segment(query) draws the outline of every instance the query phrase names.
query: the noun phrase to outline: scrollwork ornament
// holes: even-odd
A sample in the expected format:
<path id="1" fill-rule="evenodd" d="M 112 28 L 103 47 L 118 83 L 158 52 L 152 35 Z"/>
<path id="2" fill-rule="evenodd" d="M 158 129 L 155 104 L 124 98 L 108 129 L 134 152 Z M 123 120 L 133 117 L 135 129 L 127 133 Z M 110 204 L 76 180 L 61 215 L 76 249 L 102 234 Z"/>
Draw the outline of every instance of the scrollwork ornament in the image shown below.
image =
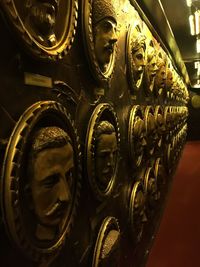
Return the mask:
<path id="1" fill-rule="evenodd" d="M 97 105 L 93 112 L 90 119 L 87 131 L 86 142 L 86 148 L 85 152 L 87 171 L 87 175 L 94 195 L 96 199 L 102 200 L 110 196 L 113 190 L 117 173 L 119 157 L 120 137 L 118 122 L 118 120 L 115 112 L 111 105 L 107 103 L 104 103 Z"/>
<path id="2" fill-rule="evenodd" d="M 119 260 L 120 240 L 120 230 L 119 226 L 118 221 L 115 217 L 106 217 L 103 221 L 98 233 L 98 236 L 95 245 L 93 256 L 92 267 L 109 266 L 116 266 L 116 264 Z"/>
<path id="3" fill-rule="evenodd" d="M 117 26 L 117 12 L 116 14 L 117 5 L 116 1 L 96 0 L 84 0 L 82 3 L 83 16 L 82 17 L 83 33 L 85 49 L 91 71 L 94 78 L 101 84 L 105 84 L 111 77 L 114 67 L 117 48 L 118 33 Z"/>
<path id="4" fill-rule="evenodd" d="M 67 54 L 73 43 L 76 30 L 78 11 L 78 0 L 47 0 L 43 1 L 35 0 L 25 0 L 22 5 L 19 0 L 2 0 L 1 4 L 8 18 L 11 25 L 18 37 L 23 43 L 28 51 L 35 57 L 44 60 L 57 60 L 63 58 Z"/>
<path id="5" fill-rule="evenodd" d="M 78 135 L 70 116 L 65 107 L 55 101 L 41 101 L 35 103 L 26 110 L 19 119 L 10 137 L 5 154 L 2 173 L 2 194 L 1 198 L 2 202 L 2 209 L 7 230 L 10 238 L 24 254 L 34 261 L 40 263 L 47 262 L 58 255 L 65 242 L 67 236 L 70 232 L 74 221 L 80 194 L 81 182 L 81 174 L 80 147 Z M 36 178 L 30 178 L 27 171 L 28 158 L 30 154 L 30 141 L 34 135 L 42 130 L 43 134 L 42 143 L 45 144 L 47 129 L 54 138 L 55 133 L 54 128 L 66 133 L 70 141 L 68 148 L 67 157 L 69 161 L 69 154 L 74 166 L 69 175 L 71 180 L 70 189 L 70 199 L 67 204 L 58 210 L 58 204 L 54 205 L 54 208 L 45 212 L 41 197 L 49 199 L 52 207 L 55 199 L 52 201 L 49 195 L 57 195 L 58 191 L 48 190 L 49 194 L 45 194 L 37 198 L 37 202 L 32 200 L 36 196 L 33 192 L 34 183 Z M 51 175 L 47 180 L 52 179 L 43 189 L 39 188 L 43 192 L 59 180 Z M 57 229 L 50 238 L 46 236 L 43 238 L 41 234 L 47 233 L 47 229 Z M 46 150 L 48 152 L 39 152 L 46 156 L 52 151 L 61 151 L 63 146 L 53 150 L 53 147 Z M 41 220 L 42 215 L 46 222 L 47 228 L 41 231 Z M 64 198 L 66 196 L 66 191 L 62 191 L 64 187 L 60 187 Z M 63 176 L 67 182 L 68 176 Z M 35 166 L 36 158 L 32 165 Z M 67 154 L 65 149 L 63 155 Z"/>

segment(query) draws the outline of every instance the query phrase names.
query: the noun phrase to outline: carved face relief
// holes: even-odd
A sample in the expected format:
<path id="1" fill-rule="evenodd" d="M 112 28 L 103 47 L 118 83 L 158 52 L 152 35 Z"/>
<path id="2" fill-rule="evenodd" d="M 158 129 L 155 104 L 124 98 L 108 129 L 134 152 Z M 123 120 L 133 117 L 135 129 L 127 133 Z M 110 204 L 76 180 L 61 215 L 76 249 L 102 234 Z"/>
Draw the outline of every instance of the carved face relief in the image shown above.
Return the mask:
<path id="1" fill-rule="evenodd" d="M 21 39 L 29 52 L 38 58 L 43 60 L 45 59 L 49 60 L 51 59 L 56 60 L 65 56 L 69 50 L 74 39 L 76 25 L 78 13 L 78 0 L 26 0 L 22 1 L 18 0 L 11 0 L 9 1 L 3 0 L 2 4 L 6 15 L 12 24 L 13 28 L 18 35 L 18 38 Z"/>
<path id="2" fill-rule="evenodd" d="M 73 159 L 73 150 L 71 145 L 69 143 L 61 147 L 55 148 L 49 148 L 38 153 L 33 164 L 33 176 L 31 180 L 31 193 L 33 201 L 33 206 L 34 212 L 38 220 L 38 225 L 36 231 L 36 237 L 39 239 L 53 239 L 55 234 L 62 225 L 63 218 L 67 218 L 66 217 L 68 213 L 68 209 L 71 199 L 71 193 L 70 188 L 72 184 L 72 170 L 74 166 Z"/>
<path id="3" fill-rule="evenodd" d="M 94 27 L 94 49 L 97 60 L 97 61 L 102 72 L 105 72 L 111 60 L 113 54 L 117 40 L 117 35 L 116 31 L 117 25 L 116 21 L 112 18 L 106 17 L 97 23 Z"/>
<path id="4" fill-rule="evenodd" d="M 96 165 L 96 173 L 98 182 L 100 186 L 104 189 L 106 189 L 114 174 L 116 165 L 117 155 L 118 150 L 116 134 L 114 132 L 110 134 L 101 134 L 98 138 L 96 146 L 96 161 L 95 159 Z"/>
<path id="5" fill-rule="evenodd" d="M 141 157 L 143 156 L 145 145 L 146 147 L 146 140 L 145 125 L 144 121 L 141 118 L 137 117 L 134 126 L 134 135 L 135 149 L 135 153 L 137 160 L 138 161 L 142 161 L 141 160 L 140 156 Z M 137 166 L 137 161 L 136 163 Z M 139 162 L 138 163 L 139 165 Z"/>
<path id="6" fill-rule="evenodd" d="M 131 195 L 130 204 L 130 208 L 129 213 L 131 224 L 131 230 L 133 234 L 133 237 L 136 242 L 139 242 L 142 236 L 144 224 L 147 222 L 147 219 L 145 211 L 145 193 L 142 185 L 140 182 L 136 182 L 134 185 Z"/>
<path id="7" fill-rule="evenodd" d="M 169 91 L 170 90 L 173 84 L 173 74 L 172 70 L 168 68 L 167 72 L 166 83 L 166 87 Z"/>
<path id="8" fill-rule="evenodd" d="M 154 47 L 153 46 L 149 46 L 147 52 L 147 63 L 146 68 L 147 76 L 147 80 L 150 91 L 154 90 L 153 89 L 155 77 L 158 69 L 156 62 L 157 64 L 157 55 Z"/>
<path id="9" fill-rule="evenodd" d="M 144 48 L 140 47 L 137 51 L 133 51 L 132 54 L 133 63 L 134 79 L 136 83 L 136 85 L 139 80 L 140 80 L 144 70 L 145 62 L 145 52 Z"/>
<path id="10" fill-rule="evenodd" d="M 40 0 L 27 0 L 26 4 L 27 12 L 27 19 L 30 24 L 32 27 L 35 33 L 35 37 L 36 37 L 42 41 L 44 41 L 45 38 L 49 45 L 50 46 L 51 46 L 55 44 L 57 40 L 56 41 L 56 36 L 54 30 L 58 8 L 59 8 L 59 4 L 60 0 L 48 0 L 44 1 Z"/>
<path id="11" fill-rule="evenodd" d="M 23 114 L 22 119 L 18 121 L 10 139 L 11 141 L 5 157 L 6 161 L 6 173 L 2 174 L 6 182 L 6 186 L 2 189 L 5 194 L 3 210 L 6 218 L 6 227 L 11 234 L 10 237 L 17 247 L 38 266 L 41 263 L 46 264 L 51 259 L 58 255 L 71 231 L 75 216 L 80 195 L 81 181 L 81 155 L 79 139 L 68 112 L 63 105 L 58 102 L 52 101 L 39 101 L 30 106 Z M 13 165 L 17 166 L 13 173 Z M 15 188 L 13 188 L 13 181 L 15 181 Z"/>
<path id="12" fill-rule="evenodd" d="M 166 77 L 167 79 L 166 72 L 166 67 L 167 66 L 163 65 L 158 69 L 155 80 L 155 84 L 157 88 L 164 88 L 166 83 Z"/>

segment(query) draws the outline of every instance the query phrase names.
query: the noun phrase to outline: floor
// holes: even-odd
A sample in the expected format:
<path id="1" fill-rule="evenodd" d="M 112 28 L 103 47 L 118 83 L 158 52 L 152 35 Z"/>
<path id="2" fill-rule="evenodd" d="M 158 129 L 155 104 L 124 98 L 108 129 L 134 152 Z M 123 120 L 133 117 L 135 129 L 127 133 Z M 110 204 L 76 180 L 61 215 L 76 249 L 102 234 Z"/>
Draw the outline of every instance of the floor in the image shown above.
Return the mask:
<path id="1" fill-rule="evenodd" d="M 196 267 L 200 266 L 200 141 L 187 142 L 184 148 L 183 153 L 173 180 L 173 184 L 169 196 L 165 210 L 157 236 L 155 240 L 148 259 L 146 267 Z"/>

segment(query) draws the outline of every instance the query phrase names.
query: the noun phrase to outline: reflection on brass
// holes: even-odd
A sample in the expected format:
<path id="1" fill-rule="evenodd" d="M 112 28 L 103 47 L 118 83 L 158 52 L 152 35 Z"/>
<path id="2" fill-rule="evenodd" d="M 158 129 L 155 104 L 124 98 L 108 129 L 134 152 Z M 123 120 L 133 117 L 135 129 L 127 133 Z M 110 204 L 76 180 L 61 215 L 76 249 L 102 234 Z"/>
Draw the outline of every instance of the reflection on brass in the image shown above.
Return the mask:
<path id="1" fill-rule="evenodd" d="M 69 50 L 73 41 L 75 32 L 75 27 L 77 20 L 78 1 L 76 0 L 25 0 L 22 5 L 20 0 L 13 0 L 9 1 L 3 0 L 3 7 L 8 17 L 11 21 L 15 30 L 16 30 L 19 37 L 23 39 L 24 43 L 31 53 L 40 58 L 53 59 L 62 58 Z"/>
<path id="2" fill-rule="evenodd" d="M 49 260 L 57 254 L 64 244 L 66 235 L 70 232 L 77 206 L 80 192 L 80 184 L 81 172 L 79 142 L 75 129 L 69 115 L 64 107 L 60 104 L 54 101 L 42 101 L 34 104 L 24 112 L 17 123 L 14 129 L 8 144 L 4 160 L 2 188 L 2 207 L 7 229 L 11 240 L 21 249 L 24 254 L 29 256 L 33 261 L 40 262 L 44 262 Z"/>
<path id="3" fill-rule="evenodd" d="M 147 221 L 147 218 L 145 212 L 145 203 L 146 199 L 145 198 L 145 194 L 143 186 L 141 182 L 137 181 L 134 185 L 132 189 L 130 198 L 129 207 L 129 212 L 130 228 L 132 236 L 133 239 L 135 243 L 137 243 L 141 240 L 143 232 L 144 225 Z"/>
<path id="4" fill-rule="evenodd" d="M 98 105 L 95 109 L 90 119 L 87 131 L 86 148 L 87 172 L 88 177 L 95 197 L 101 200 L 104 198 L 109 196 L 113 190 L 113 188 L 117 171 L 119 156 L 119 141 L 120 143 L 118 123 L 116 115 L 112 107 L 108 103 L 103 103 Z"/>
<path id="5" fill-rule="evenodd" d="M 130 112 L 129 123 L 128 136 L 128 140 L 130 147 L 130 153 L 131 161 L 133 161 L 135 167 L 139 167 L 142 161 L 145 147 L 146 145 L 146 135 L 145 124 L 143 118 L 142 112 L 138 104 L 137 106 L 133 106 Z"/>
<path id="6" fill-rule="evenodd" d="M 159 199 L 159 195 L 162 188 L 166 181 L 165 180 L 165 172 L 163 164 L 163 162 L 162 158 L 157 158 L 154 163 L 154 167 L 153 165 L 154 170 L 154 174 L 157 182 L 158 192 L 158 197 Z"/>
<path id="7" fill-rule="evenodd" d="M 116 44 L 118 39 L 117 28 L 117 5 L 114 0 L 110 1 L 102 0 L 84 0 L 82 5 L 83 9 L 83 30 L 85 41 L 85 45 L 86 51 L 91 69 L 94 76 L 99 82 L 106 80 L 111 76 L 113 69 L 115 60 L 116 48 Z"/>
<path id="8" fill-rule="evenodd" d="M 157 64 L 157 53 L 154 42 L 152 39 L 147 46 L 147 61 L 145 69 L 145 73 L 147 86 L 146 91 L 147 89 L 147 93 L 151 93 L 153 92 L 154 84 L 155 77 L 158 69 Z"/>
<path id="9" fill-rule="evenodd" d="M 146 37 L 145 36 L 142 32 L 141 27 L 138 25 L 130 25 L 129 28 L 127 36 L 126 51 L 127 55 L 128 73 L 128 78 L 131 88 L 134 94 L 139 89 L 142 83 L 144 71 L 144 68 L 146 64 L 146 60 L 145 55 L 146 45 L 145 41 Z"/>
<path id="10" fill-rule="evenodd" d="M 119 266 L 120 250 L 120 231 L 117 219 L 113 217 L 106 217 L 103 222 L 100 228 L 96 242 L 94 251 L 93 256 L 92 267 L 115 267 Z"/>
<path id="11" fill-rule="evenodd" d="M 156 75 L 155 80 L 154 91 L 156 96 L 161 96 L 163 94 L 163 90 L 164 90 L 166 86 L 167 70 L 167 59 L 166 55 L 163 51 L 158 53 L 157 60 L 156 64 L 158 69 Z"/>

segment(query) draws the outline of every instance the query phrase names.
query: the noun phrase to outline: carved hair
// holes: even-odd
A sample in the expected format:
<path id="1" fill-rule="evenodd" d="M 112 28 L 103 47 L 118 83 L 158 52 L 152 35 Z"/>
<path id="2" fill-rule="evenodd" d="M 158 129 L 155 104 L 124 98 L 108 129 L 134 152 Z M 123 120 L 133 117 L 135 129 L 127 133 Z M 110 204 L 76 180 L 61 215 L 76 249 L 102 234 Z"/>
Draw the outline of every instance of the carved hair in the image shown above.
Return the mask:
<path id="1" fill-rule="evenodd" d="M 140 29 L 138 25 L 136 28 L 137 30 L 137 34 L 138 35 L 134 34 L 131 39 L 131 43 L 132 53 L 134 53 L 142 47 L 145 51 L 146 47 L 146 43 L 145 42 L 146 38 L 145 35 L 142 34 Z"/>
<path id="2" fill-rule="evenodd" d="M 71 144 L 71 140 L 68 134 L 62 129 L 58 127 L 54 126 L 49 126 L 51 127 L 43 127 L 39 129 L 35 132 L 31 138 L 31 141 L 28 159 L 28 168 L 27 170 L 30 177 L 33 175 L 33 163 L 38 153 L 46 149 L 51 148 L 56 148 L 61 147 L 69 143 Z"/>
<path id="3" fill-rule="evenodd" d="M 115 133 L 115 129 L 113 125 L 114 124 L 112 124 L 108 121 L 100 121 L 97 127 L 96 132 L 96 139 L 100 139 L 98 138 L 103 134 L 110 134 Z"/>
<path id="4" fill-rule="evenodd" d="M 114 1 L 100 0 L 97 0 L 93 1 L 92 11 L 93 25 L 95 25 L 99 22 L 105 18 L 110 18 L 116 21 L 117 21 L 117 16 L 115 10 Z"/>

